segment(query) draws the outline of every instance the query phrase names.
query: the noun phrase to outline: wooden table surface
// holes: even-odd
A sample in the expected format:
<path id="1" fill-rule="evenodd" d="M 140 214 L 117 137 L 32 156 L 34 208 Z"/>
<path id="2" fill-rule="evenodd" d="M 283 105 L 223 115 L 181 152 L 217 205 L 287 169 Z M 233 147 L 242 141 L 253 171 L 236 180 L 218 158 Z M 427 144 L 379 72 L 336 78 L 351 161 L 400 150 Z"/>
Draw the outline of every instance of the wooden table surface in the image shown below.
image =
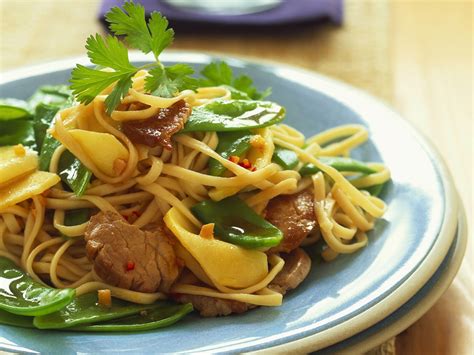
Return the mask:
<path id="1" fill-rule="evenodd" d="M 465 206 L 471 228 L 473 220 L 472 170 L 473 158 L 473 56 L 473 2 L 467 1 L 345 1 L 345 26 L 339 27 L 326 23 L 293 28 L 287 31 L 231 32 L 179 32 L 172 48 L 203 50 L 265 58 L 301 66 L 332 76 L 361 88 L 386 101 L 429 137 L 442 154 L 451 170 Z M 103 31 L 96 19 L 99 1 L 93 0 L 73 1 L 69 0 L 0 0 L 1 7 L 0 58 L 1 72 L 21 66 L 72 56 L 85 54 L 84 43 L 87 35 Z M 469 241 L 467 252 L 459 273 L 451 286 L 430 311 L 397 338 L 397 354 L 472 354 L 474 349 L 473 284 L 473 243 Z"/>

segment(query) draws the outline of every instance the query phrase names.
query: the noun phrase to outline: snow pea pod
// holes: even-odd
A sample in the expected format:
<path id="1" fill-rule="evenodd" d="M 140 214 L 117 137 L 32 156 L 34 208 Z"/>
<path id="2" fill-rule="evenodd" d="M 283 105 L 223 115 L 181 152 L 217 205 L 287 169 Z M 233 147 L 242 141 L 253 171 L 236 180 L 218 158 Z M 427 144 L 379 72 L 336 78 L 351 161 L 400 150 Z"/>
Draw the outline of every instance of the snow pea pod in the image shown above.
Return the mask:
<path id="1" fill-rule="evenodd" d="M 50 287 L 44 286 L 30 278 L 26 273 L 21 270 L 10 260 L 0 256 L 0 308 L 13 314 L 29 316 L 39 316 L 55 312 L 70 303 L 74 297 L 75 293 L 75 289 L 55 289 Z"/>
<path id="2" fill-rule="evenodd" d="M 12 99 L 0 99 L 0 121 L 5 121 L 21 119 L 27 119 L 31 118 L 31 113 L 29 109 L 28 103 L 22 100 Z"/>
<path id="3" fill-rule="evenodd" d="M 260 216 L 243 201 L 236 196 L 232 196 L 219 201 L 206 200 L 194 205 L 191 209 L 192 211 L 202 223 L 215 223 L 215 231 L 216 237 L 227 242 L 249 248 L 273 247 L 279 244 L 283 237 L 283 233 L 276 227 Z"/>
<path id="4" fill-rule="evenodd" d="M 35 143 L 33 127 L 31 120 L 19 119 L 14 119 L 16 120 L 0 121 L 0 146 L 3 146 L 21 144 L 35 149 Z"/>
<path id="5" fill-rule="evenodd" d="M 385 185 L 385 183 L 383 183 L 381 184 L 375 185 L 364 188 L 367 191 L 373 196 L 379 196 L 383 189 Z"/>
<path id="6" fill-rule="evenodd" d="M 293 151 L 279 146 L 275 146 L 275 149 L 272 157 L 272 161 L 276 163 L 286 170 L 292 170 L 298 165 L 299 161 L 297 154 Z"/>
<path id="7" fill-rule="evenodd" d="M 179 132 L 213 131 L 220 132 L 246 130 L 256 128 L 266 127 L 280 122 L 284 119 L 285 109 L 279 105 L 275 103 L 267 101 L 239 100 L 215 100 L 205 105 L 194 108 L 186 123 L 185 128 Z"/>
<path id="8" fill-rule="evenodd" d="M 93 292 L 77 297 L 65 307 L 56 312 L 34 318 L 33 325 L 40 329 L 61 329 L 84 324 L 88 324 L 111 320 L 121 318 L 139 313 L 143 311 L 155 309 L 160 306 L 159 304 L 149 305 L 135 304 L 113 298 L 112 307 L 104 307 L 98 304 L 98 300 L 97 293 Z"/>
<path id="9" fill-rule="evenodd" d="M 9 325 L 25 328 L 35 328 L 33 325 L 33 317 L 22 316 L 10 313 L 6 311 L 0 309 L 0 324 L 4 324 Z"/>
<path id="10" fill-rule="evenodd" d="M 250 148 L 250 140 L 252 137 L 251 131 L 245 130 L 244 131 L 228 132 L 219 132 L 218 134 L 219 142 L 216 148 L 216 152 L 220 154 L 223 158 L 227 159 L 231 156 L 238 156 L 240 157 L 247 152 Z M 209 161 L 209 174 L 215 176 L 221 176 L 227 169 L 220 163 L 216 160 L 211 158 Z"/>
<path id="11" fill-rule="evenodd" d="M 90 325 L 85 325 L 68 328 L 68 330 L 80 331 L 103 332 L 117 332 L 122 331 L 126 332 L 135 331 L 143 331 L 166 327 L 175 323 L 181 319 L 189 313 L 193 311 L 193 307 L 189 302 L 188 304 L 178 305 L 166 304 L 151 310 L 127 317 Z"/>
<path id="12" fill-rule="evenodd" d="M 377 172 L 366 164 L 360 161 L 351 158 L 341 157 L 317 157 L 321 162 L 334 168 L 339 171 L 356 172 L 360 172 L 366 174 L 371 174 Z M 302 176 L 313 175 L 320 171 L 317 167 L 312 164 L 307 163 L 299 171 Z"/>
<path id="13" fill-rule="evenodd" d="M 38 88 L 33 95 L 29 98 L 28 103 L 33 110 L 41 103 L 49 105 L 54 105 L 61 106 L 66 104 L 69 105 L 72 103 L 72 93 L 67 85 L 50 85 L 44 86 Z"/>
<path id="14" fill-rule="evenodd" d="M 42 147 L 45 136 L 47 130 L 50 126 L 57 112 L 58 112 L 61 107 L 47 104 L 41 103 L 36 106 L 35 113 L 33 120 L 33 124 L 35 135 L 35 139 L 38 147 Z"/>
<path id="15" fill-rule="evenodd" d="M 87 188 L 90 180 L 92 176 L 92 172 L 76 158 L 73 154 L 67 151 L 62 154 L 60 159 L 58 169 L 58 173 L 62 180 L 64 182 L 69 186 L 76 196 L 82 196 Z"/>

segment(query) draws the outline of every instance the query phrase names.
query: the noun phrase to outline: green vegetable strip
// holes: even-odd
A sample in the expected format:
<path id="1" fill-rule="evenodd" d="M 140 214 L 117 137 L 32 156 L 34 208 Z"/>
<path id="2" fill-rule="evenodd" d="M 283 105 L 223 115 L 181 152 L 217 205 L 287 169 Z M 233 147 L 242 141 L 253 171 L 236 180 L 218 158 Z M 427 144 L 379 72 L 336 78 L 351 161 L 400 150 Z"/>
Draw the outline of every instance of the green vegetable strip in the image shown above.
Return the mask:
<path id="1" fill-rule="evenodd" d="M 284 119 L 285 113 L 285 109 L 276 103 L 265 101 L 233 100 L 226 101 L 222 100 L 217 100 L 208 104 L 194 108 L 186 123 L 185 127 L 181 132 L 212 131 L 221 132 L 246 130 L 270 126 L 280 122 Z"/>
<path id="2" fill-rule="evenodd" d="M 218 146 L 216 148 L 216 152 L 220 154 L 223 158 L 227 159 L 231 156 L 237 156 L 241 157 L 251 148 L 250 141 L 253 135 L 250 131 L 244 130 L 245 131 L 227 132 L 219 132 L 218 136 L 219 140 Z M 209 174 L 215 176 L 222 176 L 227 169 L 219 162 L 212 158 L 209 161 Z"/>
<path id="3" fill-rule="evenodd" d="M 216 237 L 230 243 L 242 246 L 248 248 L 253 248 L 272 247 L 277 245 L 281 242 L 283 235 L 279 229 L 254 212 L 246 203 L 236 196 L 232 196 L 217 202 L 216 201 L 208 200 L 201 202 L 192 207 L 192 211 L 202 223 L 215 223 L 215 233 Z"/>
<path id="4" fill-rule="evenodd" d="M 51 126 L 53 119 L 58 111 L 60 110 L 60 107 L 41 103 L 36 107 L 33 121 L 33 125 L 35 134 L 35 138 L 37 147 L 42 147 L 45 137 L 47 133 L 47 129 Z"/>
<path id="5" fill-rule="evenodd" d="M 125 332 L 150 330 L 169 326 L 177 322 L 189 313 L 193 311 L 192 305 L 188 303 L 183 305 L 167 305 L 161 306 L 152 310 L 147 310 L 145 315 L 138 314 L 123 318 L 91 325 L 75 326 L 77 327 L 68 328 L 68 330 L 81 331 L 104 332 L 117 332 L 121 331 Z"/>
<path id="6" fill-rule="evenodd" d="M 40 329 L 61 329 L 79 325 L 88 324 L 112 320 L 136 314 L 148 310 L 153 310 L 161 306 L 159 304 L 149 305 L 135 304 L 117 299 L 113 299 L 111 307 L 104 307 L 97 304 L 98 300 L 97 293 L 93 292 L 76 297 L 70 304 L 56 312 L 42 316 L 35 317 L 33 322 L 34 326 Z"/>
<path id="7" fill-rule="evenodd" d="M 32 316 L 39 316 L 55 312 L 70 303 L 74 297 L 75 293 L 75 289 L 56 289 L 42 285 L 33 280 L 28 276 L 10 260 L 0 256 L 0 308 L 8 312 L 19 315 Z"/>
<path id="8" fill-rule="evenodd" d="M 26 328 L 34 328 L 33 323 L 33 317 L 22 316 L 10 313 L 6 311 L 0 309 L 0 324 L 12 325 L 14 326 Z"/>
<path id="9" fill-rule="evenodd" d="M 62 155 L 60 159 L 58 168 L 59 174 L 63 182 L 67 184 L 75 194 L 77 196 L 82 196 L 86 190 L 92 176 L 92 172 L 84 165 L 73 155 L 69 151 L 65 151 Z"/>
<path id="10" fill-rule="evenodd" d="M 321 162 L 334 168 L 339 171 L 354 172 L 360 172 L 366 174 L 371 174 L 376 172 L 376 171 L 363 162 L 354 159 L 342 157 L 317 157 Z M 305 164 L 299 171 L 302 176 L 313 175 L 320 171 L 319 169 L 312 164 Z"/>
<path id="11" fill-rule="evenodd" d="M 272 162 L 276 163 L 286 170 L 292 170 L 298 165 L 299 161 L 297 154 L 291 150 L 277 146 L 275 146 L 275 149 L 272 158 Z"/>
<path id="12" fill-rule="evenodd" d="M 68 226 L 72 226 L 81 224 L 87 222 L 90 218 L 91 210 L 87 208 L 81 208 L 83 209 L 78 209 L 70 210 L 66 211 L 65 214 L 64 225 Z"/>
<path id="13" fill-rule="evenodd" d="M 383 184 L 374 185 L 366 188 L 362 188 L 369 192 L 372 196 L 379 196 L 383 189 L 386 183 L 381 183 Z"/>
<path id="14" fill-rule="evenodd" d="M 0 146 L 14 145 L 18 144 L 22 144 L 29 147 L 35 149 L 35 143 L 33 127 L 31 120 L 15 119 L 17 120 L 0 121 Z"/>
<path id="15" fill-rule="evenodd" d="M 0 99 L 0 121 L 7 121 L 21 119 L 27 120 L 27 119 L 31 118 L 31 115 L 28 104 L 24 101 L 15 99 Z M 1 122 L 0 125 L 1 128 Z"/>

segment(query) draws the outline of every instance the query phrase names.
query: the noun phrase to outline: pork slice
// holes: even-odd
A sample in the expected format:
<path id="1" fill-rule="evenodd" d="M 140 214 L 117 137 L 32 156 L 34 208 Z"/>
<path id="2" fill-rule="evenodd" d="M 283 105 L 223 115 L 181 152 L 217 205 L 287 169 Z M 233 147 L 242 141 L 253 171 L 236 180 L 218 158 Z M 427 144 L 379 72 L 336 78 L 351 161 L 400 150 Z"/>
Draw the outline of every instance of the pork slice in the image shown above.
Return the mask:
<path id="1" fill-rule="evenodd" d="M 180 268 L 173 248 L 171 239 L 163 225 L 156 224 L 151 231 L 142 231 L 138 227 L 128 224 L 119 214 L 112 212 L 100 212 L 91 218 L 85 233 L 87 257 L 94 263 L 94 270 L 101 279 L 111 285 L 136 291 L 149 293 L 158 291 L 167 292 L 179 275 Z"/>
<path id="2" fill-rule="evenodd" d="M 250 309 L 254 308 L 257 306 L 246 303 L 238 301 L 223 299 L 215 298 L 206 296 L 196 295 L 182 294 L 178 294 L 174 296 L 175 300 L 180 303 L 192 303 L 193 307 L 198 310 L 201 316 L 206 317 L 226 316 L 234 313 L 237 314 L 243 313 Z"/>
<path id="3" fill-rule="evenodd" d="M 307 276 L 311 268 L 311 259 L 303 249 L 298 248 L 287 254 L 280 254 L 285 261 L 285 264 L 283 268 L 267 287 L 279 293 L 284 294 L 288 291 L 296 288 Z"/>
<path id="4" fill-rule="evenodd" d="M 317 224 L 314 211 L 313 193 L 307 189 L 296 194 L 288 195 L 281 195 L 270 200 L 267 206 L 265 218 L 283 232 L 284 237 L 279 245 L 270 249 L 269 253 L 283 252 L 288 253 L 300 246 L 301 242 L 310 234 Z"/>
<path id="5" fill-rule="evenodd" d="M 182 99 L 169 107 L 160 109 L 154 116 L 144 120 L 136 120 L 123 122 L 121 128 L 124 133 L 133 143 L 142 144 L 152 147 L 155 147 L 159 145 L 169 150 L 172 150 L 171 138 L 174 134 L 183 129 L 184 125 L 192 110 L 190 106 Z"/>

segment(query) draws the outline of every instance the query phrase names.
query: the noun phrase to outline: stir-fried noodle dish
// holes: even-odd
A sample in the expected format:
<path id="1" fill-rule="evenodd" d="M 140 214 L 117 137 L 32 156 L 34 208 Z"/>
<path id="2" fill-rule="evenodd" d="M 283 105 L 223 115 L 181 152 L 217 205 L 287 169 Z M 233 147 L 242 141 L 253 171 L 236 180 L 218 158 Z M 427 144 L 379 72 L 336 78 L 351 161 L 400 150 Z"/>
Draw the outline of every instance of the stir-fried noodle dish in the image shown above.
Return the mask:
<path id="1" fill-rule="evenodd" d="M 259 306 L 280 306 L 286 292 L 298 287 L 312 269 L 308 250 L 322 250 L 321 258 L 330 262 L 340 254 L 354 253 L 368 243 L 367 233 L 384 213 L 387 206 L 377 197 L 390 177 L 389 169 L 380 163 L 359 161 L 351 158 L 351 151 L 368 140 L 368 132 L 363 126 L 354 124 L 334 127 L 310 137 L 283 123 L 286 109 L 266 98 L 271 91 L 258 92 L 247 75 L 235 76 L 226 62 L 214 62 L 201 69 L 198 76 L 188 64 L 165 65 L 158 60 L 160 52 L 171 43 L 174 34 L 160 13 L 153 13 L 147 23 L 141 6 L 128 2 L 121 8 L 114 8 L 106 15 L 112 34 L 124 36 L 125 44 L 113 36 L 90 36 L 86 46 L 93 67 L 78 65 L 73 70 L 69 86 L 43 86 L 28 101 L 4 100 L 0 106 L 0 229 L 0 319 L 2 323 L 46 329 L 59 328 L 96 331 L 153 329 L 174 323 L 194 309 L 203 316 L 221 316 L 244 312 Z M 130 64 L 126 45 L 149 54 L 152 62 L 141 66 Z"/>

